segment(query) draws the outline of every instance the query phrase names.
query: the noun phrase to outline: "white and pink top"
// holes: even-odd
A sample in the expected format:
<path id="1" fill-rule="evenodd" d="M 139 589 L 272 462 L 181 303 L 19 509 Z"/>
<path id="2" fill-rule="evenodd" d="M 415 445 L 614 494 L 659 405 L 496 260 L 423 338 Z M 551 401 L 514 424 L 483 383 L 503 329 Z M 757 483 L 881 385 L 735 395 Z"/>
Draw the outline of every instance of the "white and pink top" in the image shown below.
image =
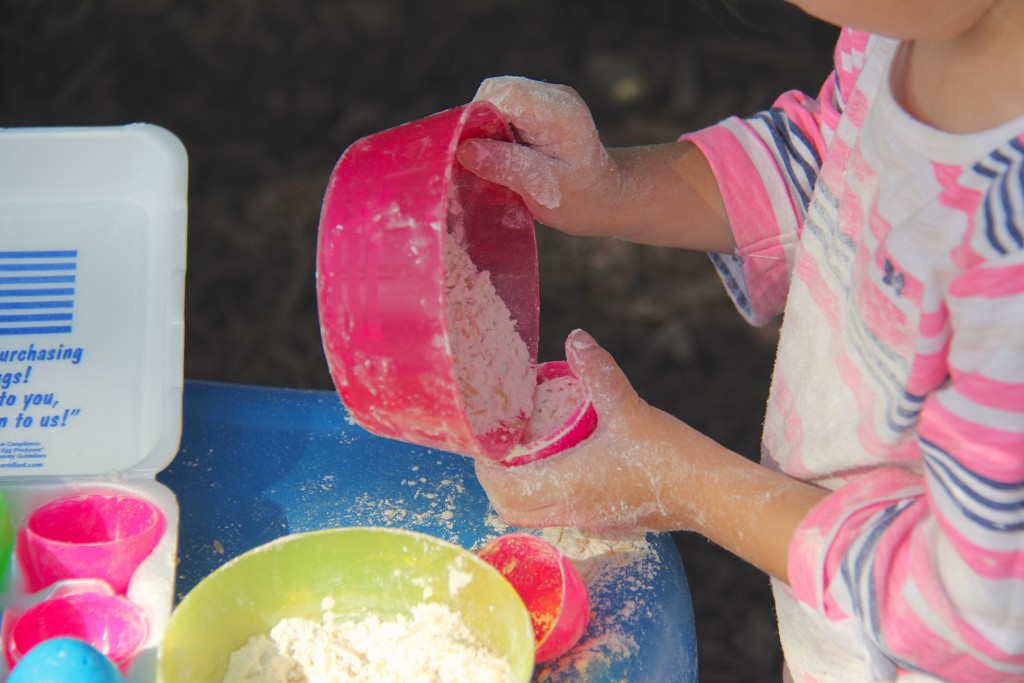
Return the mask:
<path id="1" fill-rule="evenodd" d="M 835 69 L 816 99 L 795 91 L 782 95 L 771 109 L 747 120 L 733 118 L 688 137 L 706 154 L 721 187 L 737 245 L 736 253 L 712 257 L 740 311 L 754 324 L 785 314 L 765 422 L 762 455 L 764 464 L 834 491 L 803 522 L 789 551 L 790 586 L 775 585 L 781 639 L 790 673 L 796 681 L 879 680 L 947 680 L 1000 681 L 1024 679 L 1024 118 L 977 134 L 954 135 L 926 126 L 906 113 L 893 98 L 888 79 L 899 42 L 844 29 L 835 52 Z"/>

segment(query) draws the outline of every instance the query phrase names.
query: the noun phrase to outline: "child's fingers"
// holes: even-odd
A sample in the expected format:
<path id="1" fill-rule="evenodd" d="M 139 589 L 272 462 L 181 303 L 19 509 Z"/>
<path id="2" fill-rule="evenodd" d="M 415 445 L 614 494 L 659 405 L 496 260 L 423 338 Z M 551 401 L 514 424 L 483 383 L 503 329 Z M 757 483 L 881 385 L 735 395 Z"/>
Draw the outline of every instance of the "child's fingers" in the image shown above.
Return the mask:
<path id="1" fill-rule="evenodd" d="M 510 188 L 522 196 L 532 208 L 537 206 L 549 209 L 556 209 L 561 204 L 561 192 L 555 169 L 557 162 L 532 149 L 520 145 L 488 139 L 471 139 L 461 144 L 457 152 L 460 163 L 471 171 L 482 177 Z"/>
<path id="2" fill-rule="evenodd" d="M 565 344 L 567 360 L 573 372 L 585 387 L 599 416 L 613 416 L 621 412 L 624 406 L 637 400 L 637 395 L 630 382 L 609 353 L 597 344 L 590 334 L 582 330 L 574 330 L 568 337 Z"/>
<path id="3" fill-rule="evenodd" d="M 506 76 L 486 79 L 479 87 L 473 100 L 485 100 L 495 105 L 505 116 L 523 143 L 537 147 L 542 147 L 563 142 L 579 135 L 582 125 L 588 130 L 594 126 L 588 107 L 573 89 L 563 85 L 550 84 L 519 77 Z"/>

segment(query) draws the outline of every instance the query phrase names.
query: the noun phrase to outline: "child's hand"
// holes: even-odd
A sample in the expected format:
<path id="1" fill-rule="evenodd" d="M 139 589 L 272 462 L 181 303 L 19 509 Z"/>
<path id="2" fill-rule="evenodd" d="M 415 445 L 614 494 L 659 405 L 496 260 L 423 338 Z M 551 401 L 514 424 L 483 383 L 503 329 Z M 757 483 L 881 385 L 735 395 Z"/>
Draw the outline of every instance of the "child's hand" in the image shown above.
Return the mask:
<path id="1" fill-rule="evenodd" d="M 698 532 L 782 581 L 786 581 L 788 548 L 795 529 L 808 511 L 827 495 L 826 491 L 756 464 L 727 449 L 668 414 L 654 408 L 641 400 L 612 358 L 585 332 L 575 331 L 565 343 L 569 364 L 589 393 L 598 414 L 598 427 L 590 437 L 570 450 L 530 464 L 510 467 L 478 458 L 476 473 L 499 515 L 510 524 L 527 527 L 571 526 L 597 532 L 692 530 Z"/>
<path id="2" fill-rule="evenodd" d="M 759 465 L 727 449 L 668 414 L 642 402 L 614 360 L 585 332 L 575 331 L 566 342 L 566 352 L 571 368 L 587 389 L 598 414 L 598 427 L 590 437 L 570 450 L 530 464 L 510 467 L 478 458 L 475 471 L 497 512 L 510 524 L 527 527 L 572 526 L 597 532 L 690 530 L 698 532 L 782 581 L 786 581 L 788 548 L 795 529 L 808 511 L 827 495 L 827 491 Z"/>
<path id="3" fill-rule="evenodd" d="M 507 119 L 521 144 L 512 144 L 494 140 L 476 139 L 463 142 L 457 156 L 465 167 L 483 177 L 508 187 L 520 194 L 538 221 L 571 234 L 582 235 L 603 234 L 603 225 L 617 206 L 622 180 L 618 167 L 600 140 L 588 107 L 574 90 L 566 86 L 548 84 L 517 77 L 503 77 L 484 80 L 474 99 L 488 101 L 496 105 Z"/>
<path id="4" fill-rule="evenodd" d="M 598 428 L 587 440 L 569 451 L 526 465 L 513 467 L 478 459 L 477 474 L 499 515 L 510 524 L 527 527 L 572 526 L 595 531 L 667 530 L 691 527 L 681 509 L 695 498 L 685 490 L 701 451 L 714 443 L 674 418 L 642 401 L 609 354 L 585 332 L 575 331 L 565 343 L 569 364 L 591 395 L 598 416 Z"/>

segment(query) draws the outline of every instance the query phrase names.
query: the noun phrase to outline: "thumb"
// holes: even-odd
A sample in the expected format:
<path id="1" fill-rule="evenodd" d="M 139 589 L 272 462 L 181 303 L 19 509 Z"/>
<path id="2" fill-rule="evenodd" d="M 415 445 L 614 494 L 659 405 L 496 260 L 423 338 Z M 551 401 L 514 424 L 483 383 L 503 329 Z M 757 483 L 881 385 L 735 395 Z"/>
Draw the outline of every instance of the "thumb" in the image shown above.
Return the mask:
<path id="1" fill-rule="evenodd" d="M 585 388 L 599 415 L 613 414 L 621 411 L 623 403 L 637 400 L 637 395 L 630 382 L 609 353 L 598 344 L 589 333 L 578 329 L 571 332 L 566 341 L 566 355 L 570 368 Z"/>
<path id="2" fill-rule="evenodd" d="M 457 156 L 460 163 L 469 170 L 486 179 L 509 188 L 521 195 L 528 204 L 549 209 L 556 209 L 561 204 L 561 194 L 555 168 L 556 160 L 525 146 L 491 139 L 475 138 L 463 142 L 457 150 Z"/>

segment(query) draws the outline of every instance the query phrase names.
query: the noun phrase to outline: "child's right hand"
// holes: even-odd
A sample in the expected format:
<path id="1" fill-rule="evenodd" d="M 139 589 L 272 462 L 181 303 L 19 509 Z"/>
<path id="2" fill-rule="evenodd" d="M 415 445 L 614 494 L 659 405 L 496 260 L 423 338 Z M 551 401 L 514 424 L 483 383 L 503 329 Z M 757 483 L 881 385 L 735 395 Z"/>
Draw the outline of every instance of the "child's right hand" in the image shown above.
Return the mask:
<path id="1" fill-rule="evenodd" d="M 537 221 L 571 235 L 616 237 L 641 243 L 727 253 L 736 248 L 717 183 L 703 154 L 691 143 L 674 142 L 609 150 L 602 144 L 588 107 L 574 90 L 566 86 L 549 84 L 518 77 L 501 77 L 484 80 L 474 99 L 492 102 L 509 122 L 519 144 L 487 139 L 469 139 L 458 150 L 458 159 L 468 170 L 519 193 Z"/>
<path id="2" fill-rule="evenodd" d="M 546 225 L 574 235 L 604 235 L 611 230 L 608 220 L 617 207 L 622 187 L 622 176 L 619 168 L 601 142 L 588 107 L 573 89 L 517 77 L 501 77 L 484 80 L 474 100 L 486 100 L 498 107 L 509 122 L 520 144 L 484 139 L 473 139 L 462 143 L 457 156 L 466 168 L 487 179 L 510 188 L 520 194 L 537 220 Z"/>

